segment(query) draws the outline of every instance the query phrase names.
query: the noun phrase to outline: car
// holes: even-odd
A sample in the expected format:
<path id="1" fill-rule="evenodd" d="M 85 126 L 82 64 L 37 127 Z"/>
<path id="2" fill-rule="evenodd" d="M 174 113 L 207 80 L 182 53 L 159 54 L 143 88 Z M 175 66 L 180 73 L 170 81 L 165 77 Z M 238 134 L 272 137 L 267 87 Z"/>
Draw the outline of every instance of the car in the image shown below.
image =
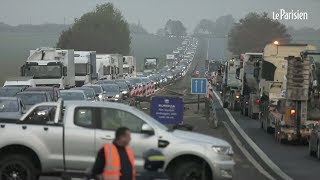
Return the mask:
<path id="1" fill-rule="evenodd" d="M 127 84 L 130 89 L 131 87 L 132 89 L 133 85 L 128 79 L 116 79 L 115 81 L 116 83 L 121 82 L 123 82 Z"/>
<path id="2" fill-rule="evenodd" d="M 25 89 L 21 87 L 0 87 L 0 97 L 15 97 L 17 93 L 21 92 Z"/>
<path id="3" fill-rule="evenodd" d="M 121 93 L 123 98 L 129 98 L 130 94 L 130 91 L 128 86 L 127 83 L 123 82 L 117 82 L 117 86 L 118 85 L 120 89 L 120 93 Z"/>
<path id="4" fill-rule="evenodd" d="M 20 98 L 22 102 L 25 106 L 26 111 L 27 110 L 29 109 L 34 105 L 43 102 L 49 102 L 53 101 L 49 93 L 48 92 L 34 91 L 22 91 L 24 92 L 17 93 L 16 97 Z"/>
<path id="5" fill-rule="evenodd" d="M 106 101 L 110 101 L 117 102 L 121 101 L 122 97 L 122 94 L 120 92 L 120 87 L 116 84 L 103 84 L 101 85 L 104 91 L 103 94 L 104 92 L 104 100 Z"/>
<path id="6" fill-rule="evenodd" d="M 0 163 L 2 168 L 8 168 L 8 174 L 14 174 L 16 170 L 14 165 L 19 164 L 20 172 L 29 172 L 27 173 L 18 174 L 20 179 L 37 179 L 39 174 L 62 174 L 72 173 L 84 174 L 94 163 L 97 152 L 102 148 L 105 143 L 112 143 L 117 128 L 124 126 L 128 127 L 131 131 L 132 141 L 129 143 L 133 150 L 135 158 L 135 168 L 139 174 L 143 170 L 144 162 L 143 153 L 151 149 L 160 149 L 166 158 L 165 161 L 164 169 L 172 179 L 177 180 L 182 179 L 178 177 L 187 177 L 184 179 L 231 179 L 233 175 L 235 163 L 233 159 L 233 151 L 231 145 L 227 142 L 221 139 L 193 132 L 168 128 L 147 114 L 133 107 L 119 103 L 103 102 L 96 102 L 72 101 L 64 102 L 60 100 L 57 102 L 50 102 L 38 104 L 31 109 L 19 119 L 19 124 L 8 124 L 0 119 L 1 124 L 6 126 L 0 130 L 0 152 L 6 152 L 5 156 L 0 156 Z M 8 151 L 8 149 L 14 149 L 14 151 Z"/>
<path id="7" fill-rule="evenodd" d="M 100 84 L 98 85 L 105 84 L 116 84 L 115 80 L 99 80 L 99 82 L 98 80 L 96 84 Z"/>
<path id="8" fill-rule="evenodd" d="M 87 87 L 91 88 L 95 91 L 95 95 L 99 101 L 102 101 L 103 99 L 103 87 L 102 89 L 101 85 L 95 84 L 86 84 L 88 85 L 84 85 L 83 87 Z"/>
<path id="9" fill-rule="evenodd" d="M 69 89 L 71 90 L 60 90 L 61 98 L 65 101 L 72 101 L 76 100 L 83 101 L 88 101 L 88 99 L 84 91 L 85 90 L 73 90 Z"/>
<path id="10" fill-rule="evenodd" d="M 320 160 L 320 125 L 319 123 L 315 125 L 314 125 L 313 129 L 312 129 L 309 141 L 309 154 L 312 156 L 316 155 L 316 158 Z"/>
<path id="11" fill-rule="evenodd" d="M 83 90 L 85 93 L 88 101 L 93 101 L 97 100 L 95 91 L 92 88 L 83 86 L 84 87 L 77 87 L 70 89 L 73 90 Z"/>
<path id="12" fill-rule="evenodd" d="M 18 119 L 23 115 L 25 111 L 24 106 L 22 102 L 19 98 L 15 97 L 0 97 L 0 118 L 3 119 L 3 118 L 8 119 Z"/>
<path id="13" fill-rule="evenodd" d="M 48 92 L 50 95 L 52 100 L 54 101 L 58 101 L 58 100 L 60 97 L 60 92 L 58 87 L 44 86 L 41 86 L 37 87 L 30 87 L 24 90 L 27 91 L 37 91 Z"/>

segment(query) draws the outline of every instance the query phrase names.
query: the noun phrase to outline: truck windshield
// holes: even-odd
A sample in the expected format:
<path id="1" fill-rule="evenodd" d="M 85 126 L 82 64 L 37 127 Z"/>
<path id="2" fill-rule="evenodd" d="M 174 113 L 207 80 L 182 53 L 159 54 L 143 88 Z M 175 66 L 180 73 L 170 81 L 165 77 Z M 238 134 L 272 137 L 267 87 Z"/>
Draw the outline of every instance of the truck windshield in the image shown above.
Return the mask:
<path id="1" fill-rule="evenodd" d="M 16 100 L 0 100 L 0 113 L 3 112 L 15 112 L 19 111 L 19 108 L 18 104 Z"/>
<path id="2" fill-rule="evenodd" d="M 47 66 L 49 65 L 44 66 L 36 65 L 28 65 L 25 70 L 25 76 L 33 76 L 34 79 L 44 79 L 44 78 L 48 79 L 52 79 L 61 78 L 62 76 L 62 70 L 61 66 L 57 65 L 53 65 Z"/>
<path id="3" fill-rule="evenodd" d="M 86 76 L 88 74 L 87 69 L 87 64 L 75 64 L 75 75 L 78 76 Z"/>

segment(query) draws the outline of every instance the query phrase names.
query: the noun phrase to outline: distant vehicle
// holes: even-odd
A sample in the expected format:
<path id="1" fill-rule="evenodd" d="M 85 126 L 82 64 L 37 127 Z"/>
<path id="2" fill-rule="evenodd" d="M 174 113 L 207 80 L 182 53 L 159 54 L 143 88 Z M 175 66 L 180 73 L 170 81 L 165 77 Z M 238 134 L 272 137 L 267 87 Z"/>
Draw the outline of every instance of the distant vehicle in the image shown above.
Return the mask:
<path id="1" fill-rule="evenodd" d="M 44 86 L 53 86 L 62 89 L 70 88 L 75 86 L 75 79 L 74 50 L 64 50 L 56 48 L 38 48 L 38 49 L 30 51 L 30 55 L 27 59 L 25 63 L 21 68 L 21 76 L 32 76 L 37 86 L 39 85 Z"/>
<path id="2" fill-rule="evenodd" d="M 114 79 L 119 79 L 123 78 L 123 56 L 119 54 L 98 54 L 96 55 L 97 59 L 97 64 L 96 66 L 98 74 L 98 79 L 105 79 L 109 80 Z"/>
<path id="3" fill-rule="evenodd" d="M 25 90 L 26 91 L 37 91 L 48 92 L 50 95 L 52 100 L 54 101 L 58 101 L 58 100 L 60 97 L 60 93 L 59 88 L 55 87 L 45 86 L 42 86 L 38 87 L 30 87 Z"/>
<path id="4" fill-rule="evenodd" d="M 158 58 L 145 58 L 144 63 L 144 72 L 148 73 L 151 72 L 156 72 L 156 71 L 158 67 Z"/>
<path id="5" fill-rule="evenodd" d="M 112 143 L 116 129 L 123 126 L 128 127 L 132 133 L 133 139 L 130 145 L 133 149 L 136 162 L 135 166 L 138 173 L 143 171 L 144 161 L 141 153 L 151 149 L 164 149 L 165 163 L 164 169 L 170 177 L 176 177 L 188 179 L 204 180 L 215 179 L 231 179 L 233 176 L 235 163 L 233 159 L 233 151 L 231 145 L 227 142 L 221 139 L 197 133 L 168 128 L 150 116 L 132 107 L 119 103 L 93 102 L 81 102 L 77 101 L 67 102 L 58 101 L 53 103 L 41 103 L 32 108 L 29 112 L 20 118 L 20 124 L 6 123 L 0 119 L 1 124 L 6 126 L 0 130 L 0 151 L 14 148 L 14 151 L 7 151 L 6 156 L 0 156 L 1 167 L 7 168 L 7 175 L 16 174 L 15 165 L 19 164 L 19 172 L 29 172 L 18 174 L 19 179 L 28 180 L 37 179 L 39 174 L 63 174 L 73 172 L 84 174 L 88 168 L 93 166 L 97 151 L 102 148 L 104 143 Z"/>
<path id="6" fill-rule="evenodd" d="M 115 82 L 118 83 L 119 82 L 123 82 L 127 84 L 130 89 L 133 85 L 128 79 L 116 79 Z"/>
<path id="7" fill-rule="evenodd" d="M 32 87 L 36 87 L 36 86 L 35 80 L 32 79 L 32 77 L 16 77 L 14 78 L 9 78 L 5 81 L 4 86 L 5 87 L 19 87 L 23 88 Z"/>
<path id="8" fill-rule="evenodd" d="M 96 83 L 101 85 L 104 84 L 116 84 L 115 80 L 100 80 Z"/>
<path id="9" fill-rule="evenodd" d="M 10 87 L 0 87 L 0 97 L 15 97 L 17 93 L 21 92 L 25 89 L 21 87 L 12 87 L 8 86 Z"/>
<path id="10" fill-rule="evenodd" d="M 123 68 L 123 74 L 125 78 L 132 77 L 136 77 L 136 58 L 132 56 L 124 56 L 123 59 L 124 57 Z"/>
<path id="11" fill-rule="evenodd" d="M 97 100 L 96 97 L 96 95 L 94 89 L 91 89 L 93 88 L 82 86 L 84 87 L 78 87 L 70 89 L 73 90 L 83 90 L 85 93 L 88 101 L 93 101 Z"/>
<path id="12" fill-rule="evenodd" d="M 20 98 L 25 107 L 26 110 L 30 109 L 33 105 L 43 102 L 52 102 L 52 100 L 50 94 L 48 92 L 34 91 L 23 91 L 25 92 L 21 92 L 16 95 L 19 99 Z"/>
<path id="13" fill-rule="evenodd" d="M 95 95 L 98 99 L 100 101 L 104 100 L 103 99 L 103 89 L 100 85 L 94 84 L 89 84 L 82 86 L 84 87 L 88 87 L 93 89 L 95 93 Z"/>
<path id="14" fill-rule="evenodd" d="M 61 90 L 60 93 L 61 94 L 61 98 L 65 101 L 73 101 L 77 100 L 84 101 L 88 101 L 88 99 L 84 91 L 82 90 Z"/>
<path id="15" fill-rule="evenodd" d="M 122 94 L 123 98 L 129 98 L 130 94 L 129 95 L 130 91 L 129 93 L 129 88 L 127 84 L 128 83 L 122 82 L 117 82 L 117 86 L 118 85 L 120 89 L 120 93 Z"/>
<path id="16" fill-rule="evenodd" d="M 110 101 L 117 102 L 121 100 L 122 98 L 122 94 L 120 93 L 120 89 L 118 85 L 116 84 L 104 84 L 102 85 L 101 85 L 104 91 L 105 101 Z"/>
<path id="17" fill-rule="evenodd" d="M 96 52 L 94 51 L 76 51 L 74 52 L 75 56 L 74 58 L 75 62 L 75 76 L 76 86 L 79 87 L 84 85 L 85 84 L 92 83 L 96 80 L 97 80 L 96 61 Z"/>
<path id="18" fill-rule="evenodd" d="M 15 97 L 0 97 L 0 119 L 4 118 L 5 119 L 18 119 L 23 115 L 25 108 L 24 110 L 24 106 L 22 102 L 19 98 Z"/>

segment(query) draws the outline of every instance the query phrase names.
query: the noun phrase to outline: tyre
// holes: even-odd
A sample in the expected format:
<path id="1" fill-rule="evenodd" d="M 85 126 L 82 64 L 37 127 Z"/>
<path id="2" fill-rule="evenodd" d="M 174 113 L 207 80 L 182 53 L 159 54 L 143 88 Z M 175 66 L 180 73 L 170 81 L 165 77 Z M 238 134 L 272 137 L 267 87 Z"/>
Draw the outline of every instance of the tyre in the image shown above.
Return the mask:
<path id="1" fill-rule="evenodd" d="M 209 179 L 209 177 L 202 177 L 202 167 L 199 163 L 195 162 L 188 162 L 184 163 L 180 163 L 176 166 L 174 171 L 172 171 L 171 178 L 175 180 L 194 180 Z"/>
<path id="2" fill-rule="evenodd" d="M 315 152 L 312 147 L 312 144 L 309 140 L 308 151 L 309 149 L 309 154 L 310 156 L 314 156 L 315 154 Z"/>
<path id="3" fill-rule="evenodd" d="M 318 141 L 317 146 L 316 156 L 319 161 L 320 159 L 320 143 Z"/>
<path id="4" fill-rule="evenodd" d="M 30 159 L 22 155 L 16 154 L 11 154 L 13 155 L 8 155 L 0 159 L 0 179 L 3 180 L 13 180 L 17 179 L 26 180 L 37 180 L 39 175 L 38 171 L 35 166 Z"/>

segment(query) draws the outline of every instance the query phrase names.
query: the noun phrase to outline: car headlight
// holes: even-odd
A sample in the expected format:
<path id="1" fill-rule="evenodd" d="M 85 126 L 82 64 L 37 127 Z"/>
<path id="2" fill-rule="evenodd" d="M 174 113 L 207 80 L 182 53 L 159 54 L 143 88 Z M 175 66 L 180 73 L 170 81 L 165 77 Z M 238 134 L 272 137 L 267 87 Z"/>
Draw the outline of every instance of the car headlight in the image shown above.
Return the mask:
<path id="1" fill-rule="evenodd" d="M 103 95 L 101 94 L 99 94 L 98 98 L 101 100 L 103 97 Z"/>
<path id="2" fill-rule="evenodd" d="M 238 95 L 236 95 L 236 98 L 239 99 L 241 97 Z"/>
<path id="3" fill-rule="evenodd" d="M 129 92 L 127 91 L 122 91 L 122 94 L 127 94 Z"/>
<path id="4" fill-rule="evenodd" d="M 228 155 L 232 155 L 233 153 L 233 151 L 231 147 L 225 146 L 212 146 L 212 148 L 216 153 L 221 154 Z"/>
<path id="5" fill-rule="evenodd" d="M 120 97 L 118 93 L 117 95 L 114 96 L 117 98 L 119 98 Z"/>

